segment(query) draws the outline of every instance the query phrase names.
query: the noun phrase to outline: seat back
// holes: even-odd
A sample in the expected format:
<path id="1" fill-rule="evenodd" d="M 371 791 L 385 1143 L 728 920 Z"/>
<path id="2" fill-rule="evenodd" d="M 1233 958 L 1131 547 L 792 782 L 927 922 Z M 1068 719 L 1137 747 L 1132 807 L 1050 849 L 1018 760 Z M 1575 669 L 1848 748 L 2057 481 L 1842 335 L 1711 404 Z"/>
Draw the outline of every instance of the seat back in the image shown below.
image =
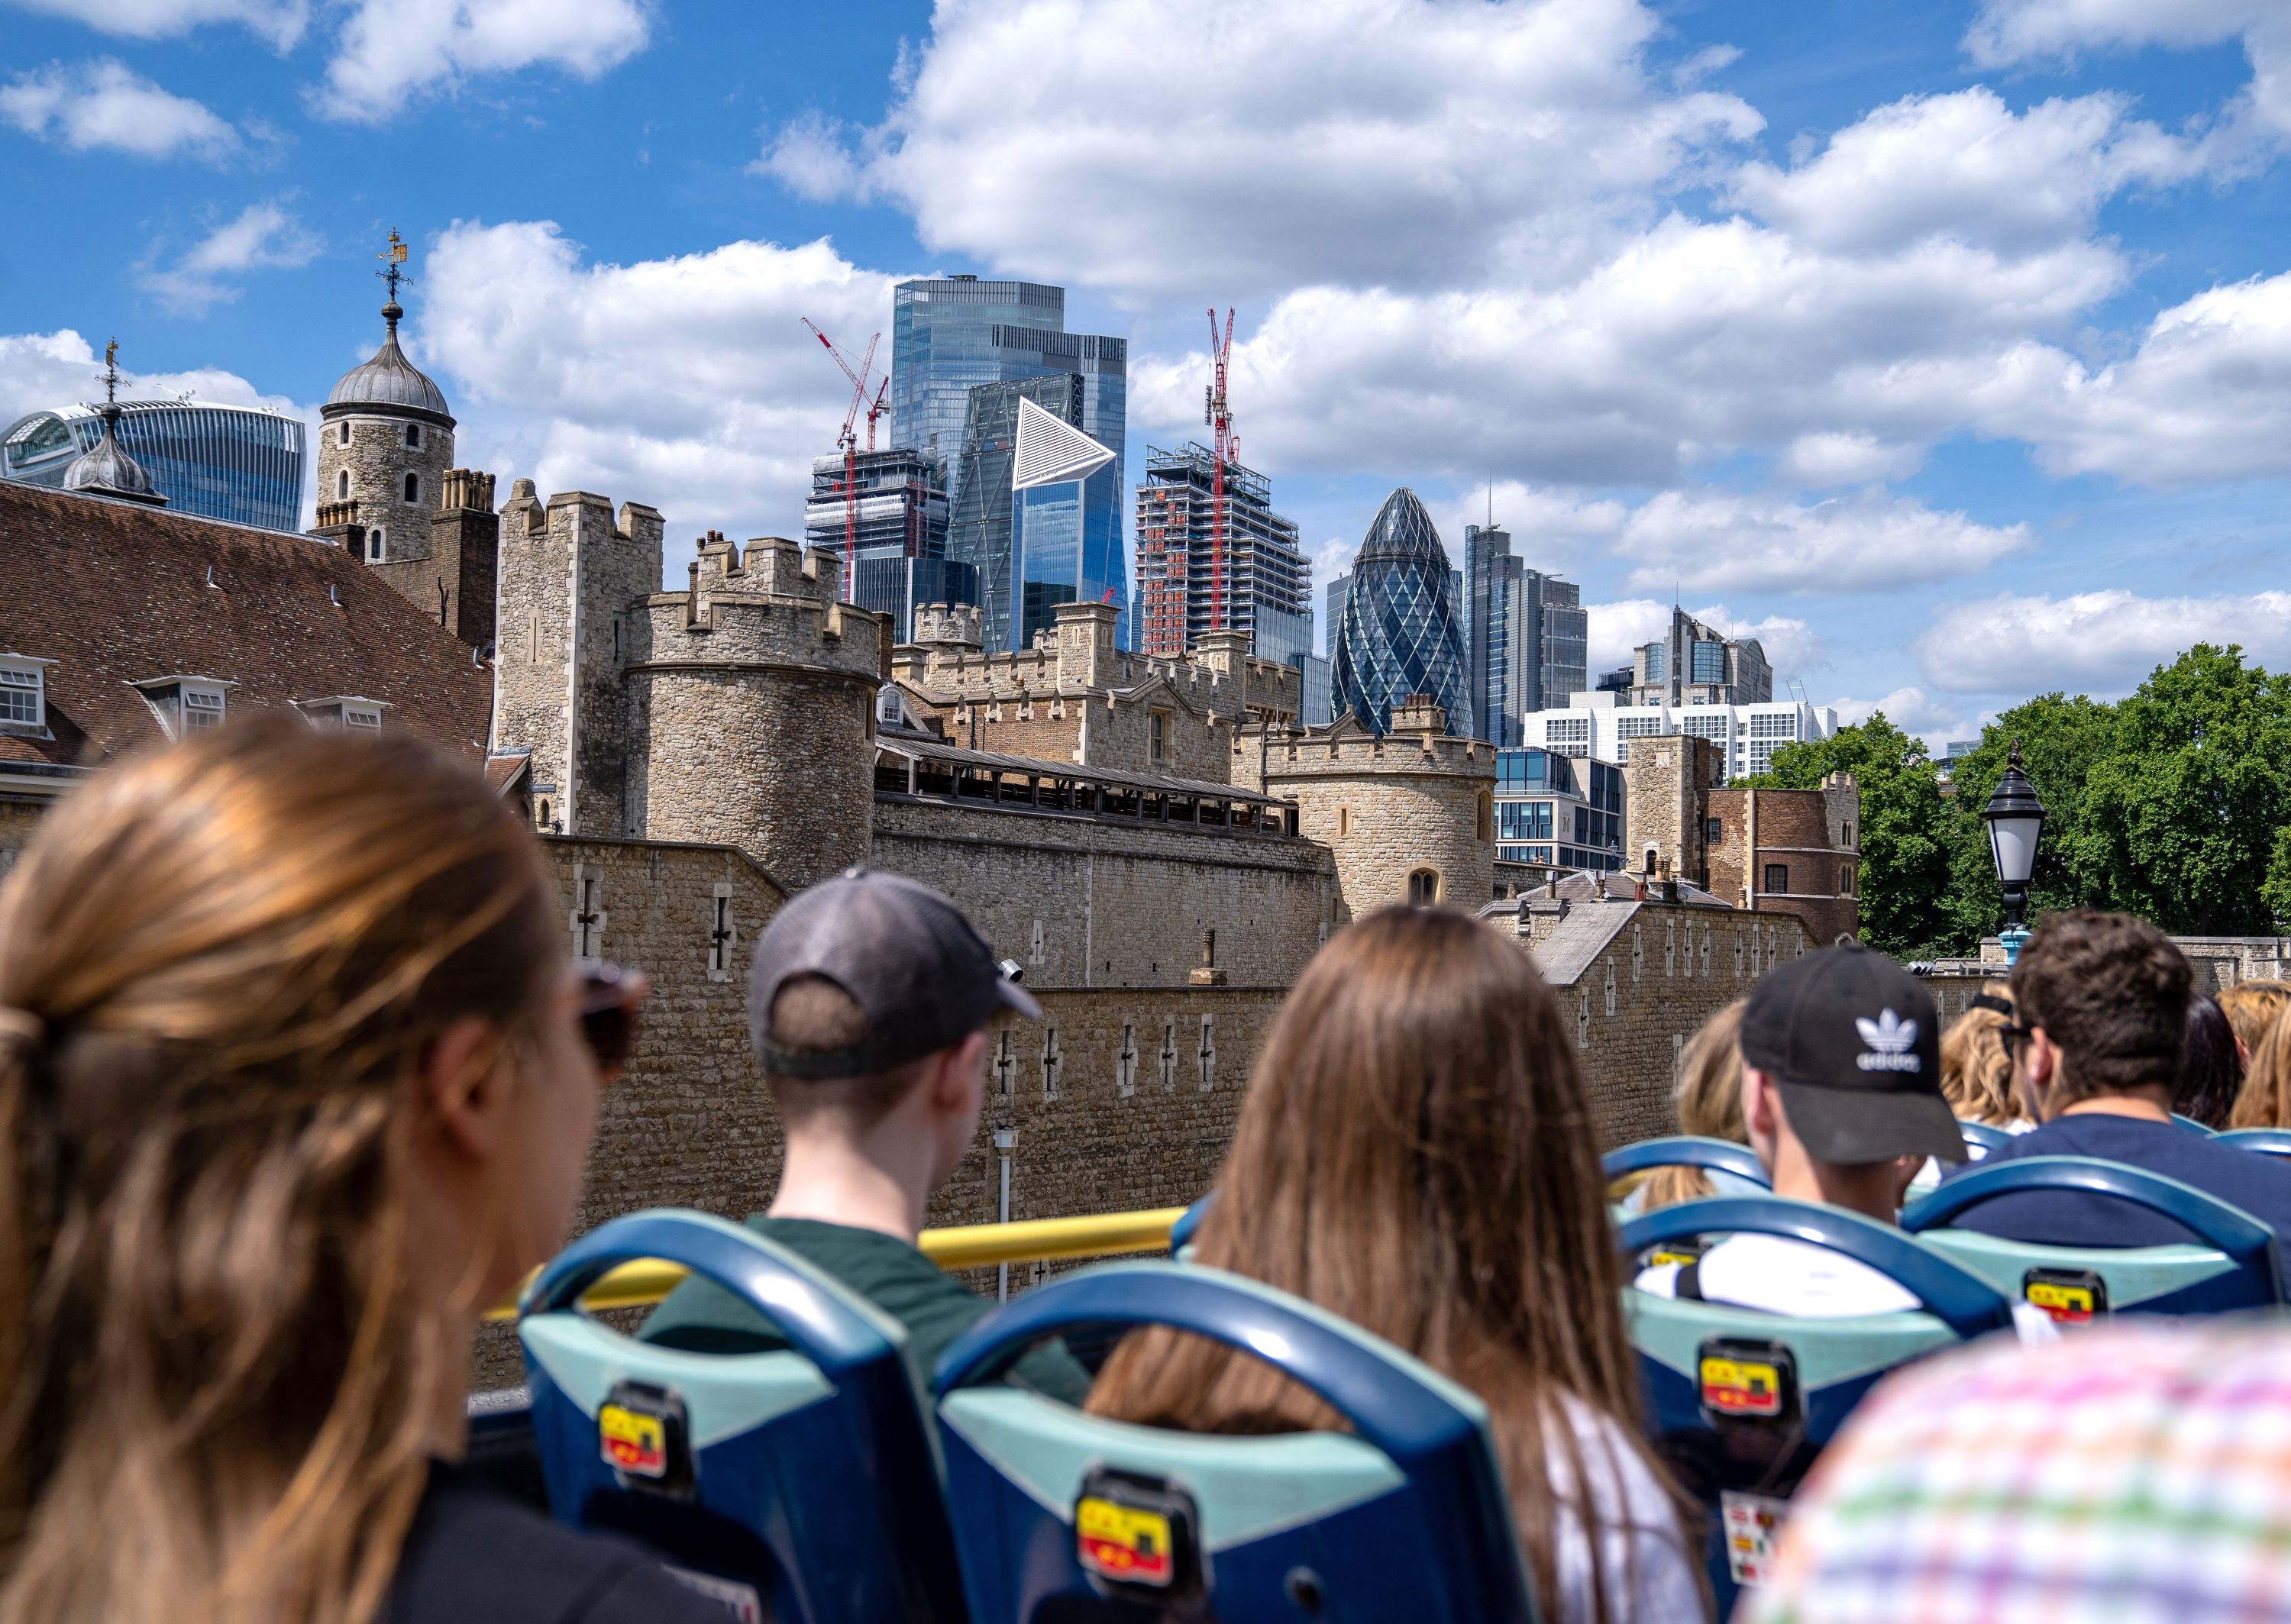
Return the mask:
<path id="1" fill-rule="evenodd" d="M 1847 1318 L 1805 1319 L 1627 1288 L 1624 1314 L 1643 1381 L 1651 1442 L 1681 1483 L 1712 1515 L 1708 1569 L 1721 1618 L 1729 1616 L 1746 1553 L 1756 1534 L 1739 1524 L 1789 1494 L 1853 1408 L 1883 1375 L 1906 1363 L 2012 1323 L 2010 1302 L 1987 1284 L 1891 1228 L 1841 1209 L 1773 1197 L 1719 1197 L 1660 1209 L 1622 1226 L 1620 1242 L 1628 1259 L 1676 1249 L 1706 1236 L 1754 1234 L 1789 1237 L 1845 1255 L 1887 1275 L 1919 1301 L 1917 1310 Z"/>
<path id="2" fill-rule="evenodd" d="M 2045 1156 L 2001 1161 L 1958 1174 L 1901 1212 L 1901 1228 L 2011 1296 L 2036 1304 L 2064 1323 L 2079 1323 L 2113 1313 L 2195 1314 L 2271 1306 L 2286 1300 L 2273 1230 L 2224 1201 L 2176 1180 L 2134 1167 L 2087 1158 Z M 2074 1191 L 2114 1199 L 2166 1217 L 2198 1236 L 2196 1243 L 2118 1249 L 2041 1246 L 1950 1227 L 1957 1216 L 1990 1200 L 2032 1191 Z"/>
<path id="3" fill-rule="evenodd" d="M 578 1241 L 537 1274 L 519 1305 L 535 1440 L 553 1515 L 575 1528 L 614 1530 L 647 1543 L 680 1577 L 744 1610 L 796 1624 L 954 1624 L 964 1616 L 936 1450 L 899 1324 L 791 1251 L 736 1225 L 697 1212 L 654 1210 L 616 1219 Z M 614 1266 L 649 1258 L 680 1264 L 726 1289 L 775 1324 L 789 1350 L 732 1355 L 698 1354 L 640 1343 L 580 1314 L 579 1297 Z"/>
<path id="4" fill-rule="evenodd" d="M 1713 1138 L 1682 1135 L 1653 1138 L 1621 1146 L 1602 1156 L 1603 1173 L 1610 1184 L 1627 1176 L 1668 1167 L 1685 1167 L 1727 1172 L 1764 1188 L 1770 1185 L 1769 1178 L 1748 1146 Z"/>
<path id="5" fill-rule="evenodd" d="M 2291 1158 L 2291 1130 L 2279 1128 L 2254 1128 L 2223 1131 L 2215 1136 L 2222 1142 L 2276 1157 Z"/>
<path id="6" fill-rule="evenodd" d="M 1171 1226 L 1169 1242 L 1170 1254 L 1183 1261 L 1188 1257 L 1199 1227 L 1207 1216 L 1216 1199 L 1215 1192 L 1203 1195 L 1189 1205 Z"/>
<path id="7" fill-rule="evenodd" d="M 1064 1624 L 1176 1617 L 1251 1624 L 1408 1620 L 1413 1624 L 1514 1623 L 1533 1616 L 1483 1406 L 1468 1392 L 1363 1331 L 1286 1294 L 1218 1269 L 1156 1262 L 1102 1265 L 1031 1291 L 973 1327 L 940 1360 L 935 1381 L 953 1515 L 972 1619 L 982 1624 Z M 1154 1326 L 1182 1330 L 1257 1355 L 1327 1400 L 1354 1431 L 1243 1436 L 1181 1433 L 1097 1418 L 993 1379 L 1035 1341 L 1089 1328 Z"/>
<path id="8" fill-rule="evenodd" d="M 1993 1125 L 1958 1118 L 1957 1125 L 1961 1137 L 1969 1147 L 1976 1147 L 1984 1154 L 2001 1148 L 2008 1143 L 2014 1136 Z"/>
<path id="9" fill-rule="evenodd" d="M 2180 1113 L 2172 1113 L 2172 1122 L 2179 1127 L 2206 1137 L 2215 1137 L 2215 1130 L 2197 1121 Z"/>

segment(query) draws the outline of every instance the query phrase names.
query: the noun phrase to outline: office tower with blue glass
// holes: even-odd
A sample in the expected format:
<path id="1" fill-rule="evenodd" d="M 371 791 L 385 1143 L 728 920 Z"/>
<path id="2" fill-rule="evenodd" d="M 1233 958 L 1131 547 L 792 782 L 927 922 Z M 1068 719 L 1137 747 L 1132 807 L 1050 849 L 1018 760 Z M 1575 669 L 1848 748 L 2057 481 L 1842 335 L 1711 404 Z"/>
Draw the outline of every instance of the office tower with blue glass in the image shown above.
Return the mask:
<path id="1" fill-rule="evenodd" d="M 1085 381 L 1079 374 L 1058 374 L 973 388 L 955 473 L 956 498 L 949 543 L 950 560 L 976 572 L 983 646 L 989 651 L 1023 650 L 1056 623 L 1056 606 L 1067 601 L 1107 602 L 1126 609 L 1119 511 L 1105 484 L 1119 456 L 1081 430 Z"/>
<path id="2" fill-rule="evenodd" d="M 1675 606 L 1665 637 L 1641 646 L 1636 652 L 1627 703 L 1631 705 L 1753 705 L 1773 701 L 1773 670 L 1760 642 L 1754 639 L 1732 639 Z"/>
<path id="3" fill-rule="evenodd" d="M 1413 492 L 1404 487 L 1392 492 L 1369 529 L 1355 563 L 1338 628 L 1334 658 L 1334 703 L 1378 736 L 1388 731 L 1390 712 L 1413 695 L 1427 695 L 1446 712 L 1451 734 L 1471 733 L 1463 628 L 1451 567 L 1432 520 Z"/>
<path id="4" fill-rule="evenodd" d="M 1555 750 L 1525 748 L 1498 750 L 1495 798 L 1497 861 L 1533 864 L 1570 872 L 1620 869 L 1625 787 L 1621 768 L 1603 760 L 1571 758 Z"/>
<path id="5" fill-rule="evenodd" d="M 262 409 L 189 400 L 118 401 L 116 442 L 141 465 L 171 511 L 269 529 L 293 531 L 300 529 L 305 466 L 305 428 L 301 420 Z M 103 438 L 103 418 L 93 406 L 74 405 L 36 411 L 18 419 L 0 436 L 0 477 L 60 489 L 68 467 Z"/>
<path id="6" fill-rule="evenodd" d="M 1473 735 L 1503 747 L 1520 744 L 1525 715 L 1568 702 L 1568 696 L 1587 687 L 1588 618 L 1576 584 L 1531 568 L 1510 552 L 1511 535 L 1498 527 L 1474 525 L 1466 527 L 1464 589 Z"/>
<path id="7" fill-rule="evenodd" d="M 893 443 L 944 462 L 951 509 L 949 559 L 977 569 L 983 631 L 989 648 L 1019 649 L 1052 620 L 1047 608 L 1038 623 L 1025 609 L 1027 577 L 1008 552 L 1013 540 L 1009 473 L 1020 398 L 1003 392 L 979 398 L 977 391 L 1033 380 L 1057 381 L 1036 405 L 1112 452 L 1113 458 L 1081 482 L 1075 527 L 1082 537 L 1069 580 L 1051 579 L 1050 551 L 1036 554 L 1034 599 L 1053 603 L 1058 590 L 1117 605 L 1117 645 L 1131 647 L 1127 572 L 1123 563 L 1123 448 L 1126 434 L 1126 340 L 1064 332 L 1064 290 L 1035 284 L 953 277 L 903 283 L 895 290 L 891 402 Z M 969 489 L 970 474 L 991 464 L 1001 470 L 985 486 Z M 1110 546 L 1115 564 L 1109 579 L 1098 561 Z"/>

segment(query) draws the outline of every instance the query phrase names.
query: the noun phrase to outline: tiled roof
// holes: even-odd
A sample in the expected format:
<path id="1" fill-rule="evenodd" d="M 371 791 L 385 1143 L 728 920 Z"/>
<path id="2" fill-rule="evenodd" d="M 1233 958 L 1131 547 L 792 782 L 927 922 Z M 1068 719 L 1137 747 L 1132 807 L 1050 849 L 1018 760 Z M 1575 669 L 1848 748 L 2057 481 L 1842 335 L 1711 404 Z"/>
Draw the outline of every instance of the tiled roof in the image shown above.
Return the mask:
<path id="1" fill-rule="evenodd" d="M 231 711 L 285 708 L 295 701 L 350 693 L 388 703 L 386 728 L 404 728 L 459 754 L 481 758 L 489 720 L 490 671 L 474 663 L 470 649 L 342 549 L 322 542 L 0 480 L 0 555 L 9 566 L 9 590 L 0 596 L 0 652 L 46 658 L 52 742 L 0 734 L 0 760 L 92 764 L 165 734 L 133 682 L 174 672 L 229 681 Z"/>

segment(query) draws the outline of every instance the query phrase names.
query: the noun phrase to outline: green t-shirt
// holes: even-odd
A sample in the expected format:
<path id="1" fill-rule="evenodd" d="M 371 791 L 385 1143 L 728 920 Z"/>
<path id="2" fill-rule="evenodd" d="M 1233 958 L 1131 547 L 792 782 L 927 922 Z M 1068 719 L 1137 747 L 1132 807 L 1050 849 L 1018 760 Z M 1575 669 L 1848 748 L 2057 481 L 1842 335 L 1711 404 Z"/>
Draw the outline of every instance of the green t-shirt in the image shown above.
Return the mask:
<path id="1" fill-rule="evenodd" d="M 753 1213 L 744 1221 L 750 1229 L 801 1256 L 904 1325 L 912 1359 L 926 1381 L 943 1351 L 993 1306 L 903 1240 L 877 1231 L 802 1218 L 776 1218 Z M 768 1321 L 714 1282 L 694 1278 L 677 1286 L 638 1332 L 642 1340 L 684 1350 L 716 1354 L 776 1351 L 787 1346 Z M 1088 1395 L 1091 1378 L 1060 1343 L 1049 1343 L 1029 1351 L 1011 1370 L 1015 1380 L 1051 1398 L 1079 1406 Z"/>

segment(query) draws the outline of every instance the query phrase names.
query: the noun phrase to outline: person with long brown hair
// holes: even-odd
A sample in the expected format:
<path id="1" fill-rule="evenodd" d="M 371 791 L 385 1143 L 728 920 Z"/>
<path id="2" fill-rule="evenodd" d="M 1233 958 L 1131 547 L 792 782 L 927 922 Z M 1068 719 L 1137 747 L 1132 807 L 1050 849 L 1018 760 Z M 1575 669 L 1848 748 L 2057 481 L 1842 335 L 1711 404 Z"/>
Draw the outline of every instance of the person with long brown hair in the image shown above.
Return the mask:
<path id="1" fill-rule="evenodd" d="M 1486 1403 L 1526 1566 L 1545 1618 L 1569 1624 L 1697 1619 L 1708 1612 L 1679 1507 L 1636 1432 L 1637 1380 L 1620 1314 L 1621 1268 L 1605 1212 L 1595 1125 L 1558 1003 L 1522 950 L 1456 911 L 1412 907 L 1380 912 L 1336 936 L 1309 963 L 1267 1035 L 1197 1241 L 1197 1261 L 1256 1278 L 1350 1319 L 1474 1390 Z M 1094 1413 L 1194 1431 L 1277 1432 L 1338 1425 L 1321 1401 L 1249 1355 L 1158 1328 L 1127 1337 L 1110 1358 L 1089 1400 Z"/>
<path id="2" fill-rule="evenodd" d="M 0 1444 L 12 1466 L 0 1483 L 0 1624 L 426 1624 L 454 1619 L 703 1621 L 718 1612 L 627 1547 L 590 1542 L 484 1491 L 462 1469 L 467 1372 L 479 1314 L 561 1244 L 574 1213 L 606 1067 L 625 1058 L 637 984 L 575 973 L 533 839 L 475 773 L 405 737 L 363 739 L 257 720 L 114 767 L 45 818 L 0 893 Z"/>
<path id="3" fill-rule="evenodd" d="M 1748 1144 L 1741 1104 L 1741 1065 L 1739 1039 L 1744 1000 L 1735 1000 L 1710 1017 L 1683 1047 L 1674 1097 L 1682 1134 Z M 1715 1180 L 1705 1170 L 1684 1167 L 1655 1168 L 1633 1194 L 1626 1207 L 1643 1212 L 1717 1194 L 1764 1193 L 1762 1186 L 1722 1172 Z"/>

